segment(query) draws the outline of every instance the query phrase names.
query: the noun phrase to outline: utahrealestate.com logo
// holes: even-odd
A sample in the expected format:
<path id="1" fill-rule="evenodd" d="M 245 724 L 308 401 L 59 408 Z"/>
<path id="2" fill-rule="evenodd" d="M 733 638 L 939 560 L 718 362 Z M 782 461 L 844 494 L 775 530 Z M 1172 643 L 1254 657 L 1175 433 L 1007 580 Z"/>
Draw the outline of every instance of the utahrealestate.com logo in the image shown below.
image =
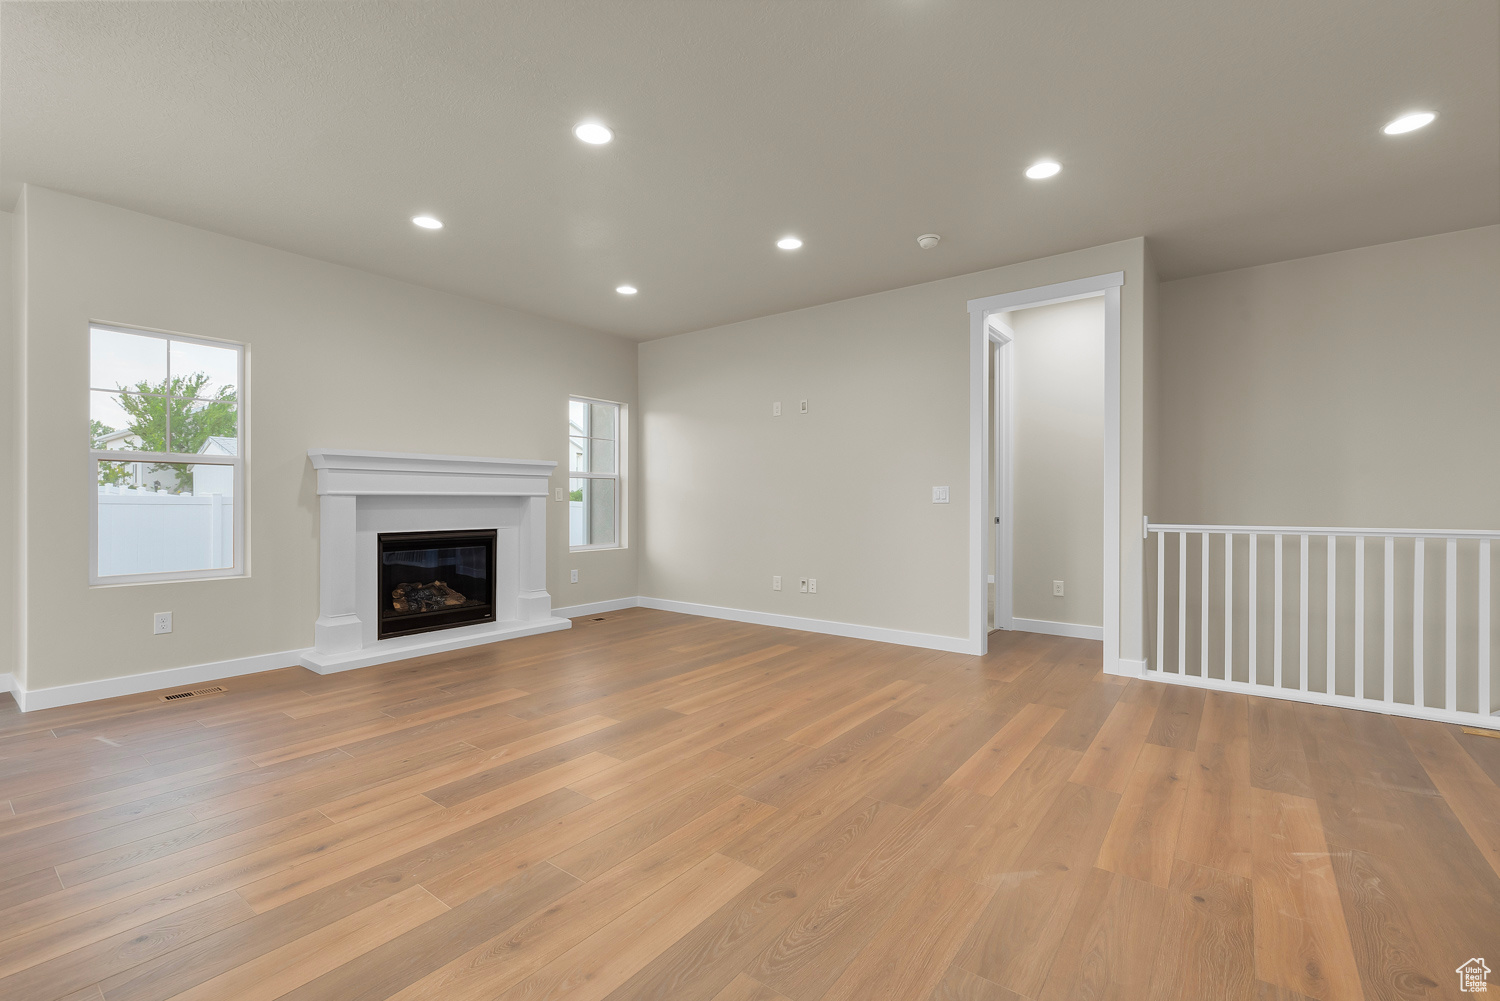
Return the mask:
<path id="1" fill-rule="evenodd" d="M 1469 960 L 1455 970 L 1459 975 L 1461 992 L 1488 992 L 1487 976 L 1490 971 L 1482 957 L 1476 957 Z"/>

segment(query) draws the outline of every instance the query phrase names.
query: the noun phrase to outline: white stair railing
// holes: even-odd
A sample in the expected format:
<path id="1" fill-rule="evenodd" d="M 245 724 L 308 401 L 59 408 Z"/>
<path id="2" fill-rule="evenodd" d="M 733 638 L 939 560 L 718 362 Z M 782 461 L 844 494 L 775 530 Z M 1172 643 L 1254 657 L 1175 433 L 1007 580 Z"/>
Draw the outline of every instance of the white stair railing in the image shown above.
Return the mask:
<path id="1" fill-rule="evenodd" d="M 1492 650 L 1500 644 L 1491 633 L 1500 621 L 1495 609 L 1491 549 L 1500 532 L 1158 524 L 1147 523 L 1146 595 L 1156 606 L 1148 618 L 1149 679 L 1498 728 Z"/>

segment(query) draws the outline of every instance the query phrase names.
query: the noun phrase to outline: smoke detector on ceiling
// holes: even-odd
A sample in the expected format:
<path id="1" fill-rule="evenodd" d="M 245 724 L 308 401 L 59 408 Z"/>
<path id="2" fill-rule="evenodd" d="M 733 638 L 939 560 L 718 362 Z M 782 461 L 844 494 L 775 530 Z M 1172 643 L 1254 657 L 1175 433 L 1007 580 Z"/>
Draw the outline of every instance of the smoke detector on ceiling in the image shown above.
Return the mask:
<path id="1" fill-rule="evenodd" d="M 931 249 L 939 243 L 941 237 L 937 234 L 930 233 L 922 235 L 917 238 L 917 242 L 920 248 L 926 250 Z"/>

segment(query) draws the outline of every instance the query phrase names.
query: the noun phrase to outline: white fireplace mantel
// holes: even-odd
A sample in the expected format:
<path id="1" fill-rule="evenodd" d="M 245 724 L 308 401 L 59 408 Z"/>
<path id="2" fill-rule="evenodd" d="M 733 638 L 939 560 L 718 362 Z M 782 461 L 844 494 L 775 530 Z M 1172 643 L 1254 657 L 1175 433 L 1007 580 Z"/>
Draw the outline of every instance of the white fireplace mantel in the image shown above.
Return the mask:
<path id="1" fill-rule="evenodd" d="M 307 452 L 317 473 L 320 517 L 320 613 L 315 625 L 315 648 L 301 657 L 304 666 L 324 674 L 569 627 L 569 621 L 551 615 L 551 599 L 546 589 L 546 504 L 554 461 L 321 449 Z M 376 547 L 380 532 L 492 529 L 497 529 L 496 621 L 382 640 L 377 638 Z"/>

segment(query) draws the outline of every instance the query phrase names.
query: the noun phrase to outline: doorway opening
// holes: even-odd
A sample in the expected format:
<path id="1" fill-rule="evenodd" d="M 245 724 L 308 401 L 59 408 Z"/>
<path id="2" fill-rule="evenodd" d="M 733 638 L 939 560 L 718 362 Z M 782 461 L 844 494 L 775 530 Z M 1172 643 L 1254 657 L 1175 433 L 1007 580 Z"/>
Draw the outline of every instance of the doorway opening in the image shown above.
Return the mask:
<path id="1" fill-rule="evenodd" d="M 990 435 L 990 518 L 988 628 L 1099 639 L 1103 630 L 1103 493 L 1105 303 L 1103 292 L 1062 302 L 990 313 L 986 321 L 990 364 L 988 407 Z"/>
<path id="2" fill-rule="evenodd" d="M 1124 274 L 1118 272 L 971 301 L 971 640 L 975 653 L 985 653 L 991 629 L 1016 629 L 1103 640 L 1106 671 L 1118 661 L 1120 578 L 1120 294 Z"/>

